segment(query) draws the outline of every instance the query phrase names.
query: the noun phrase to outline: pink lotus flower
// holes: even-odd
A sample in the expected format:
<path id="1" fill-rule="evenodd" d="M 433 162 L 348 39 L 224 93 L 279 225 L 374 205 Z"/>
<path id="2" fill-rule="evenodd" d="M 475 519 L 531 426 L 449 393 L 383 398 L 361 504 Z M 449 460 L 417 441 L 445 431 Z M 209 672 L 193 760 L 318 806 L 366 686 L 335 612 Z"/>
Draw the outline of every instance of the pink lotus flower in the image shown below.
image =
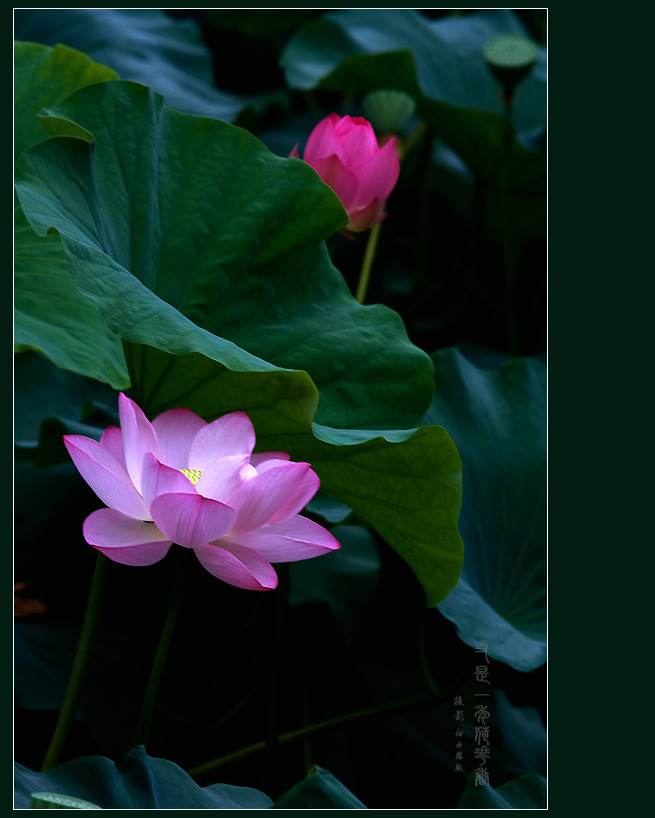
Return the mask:
<path id="1" fill-rule="evenodd" d="M 67 435 L 63 440 L 80 474 L 108 507 L 91 513 L 82 525 L 86 541 L 113 560 L 128 565 L 152 565 L 164 557 L 173 543 L 193 549 L 200 562 L 211 574 L 236 587 L 264 591 L 277 586 L 277 576 L 270 562 L 289 562 L 317 556 L 341 547 L 331 534 L 319 525 L 298 514 L 319 488 L 319 479 L 308 463 L 291 462 L 286 452 L 252 453 L 256 438 L 250 418 L 242 412 L 233 412 L 208 423 L 188 409 L 178 408 L 166 411 L 150 423 L 140 408 L 122 393 L 119 398 L 120 428 L 112 426 L 105 430 L 99 443 L 85 436 Z"/>
<path id="2" fill-rule="evenodd" d="M 349 217 L 348 230 L 360 233 L 381 221 L 387 215 L 383 211 L 384 204 L 396 184 L 399 174 L 399 162 L 394 137 L 380 149 L 371 124 L 363 118 L 346 116 L 342 118 L 333 113 L 318 124 L 311 133 L 302 158 L 317 172 L 320 177 L 339 197 Z M 296 145 L 291 154 L 294 158 L 299 156 Z"/>

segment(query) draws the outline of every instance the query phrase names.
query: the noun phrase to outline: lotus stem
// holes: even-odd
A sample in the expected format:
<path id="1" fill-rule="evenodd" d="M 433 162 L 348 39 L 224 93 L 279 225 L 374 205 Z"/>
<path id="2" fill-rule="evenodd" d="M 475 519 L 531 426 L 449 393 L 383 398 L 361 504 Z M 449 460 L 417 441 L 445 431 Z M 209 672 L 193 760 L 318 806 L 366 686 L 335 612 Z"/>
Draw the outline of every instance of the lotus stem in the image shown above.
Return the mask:
<path id="1" fill-rule="evenodd" d="M 513 293 L 516 270 L 516 251 L 511 234 L 510 209 L 509 180 L 514 132 L 513 127 L 513 95 L 506 91 L 502 97 L 504 112 L 502 153 L 500 167 L 500 188 L 503 225 L 502 230 L 502 241 L 505 275 L 505 295 L 504 300 L 510 351 L 511 355 L 517 355 L 519 350 L 518 329 L 513 309 Z"/>
<path id="2" fill-rule="evenodd" d="M 373 260 L 375 255 L 378 237 L 380 231 L 381 223 L 377 223 L 371 228 L 367 244 L 359 279 L 355 299 L 361 304 L 363 304 L 368 286 Z"/>
<path id="3" fill-rule="evenodd" d="M 58 764 L 69 734 L 78 706 L 88 666 L 88 659 L 91 652 L 102 603 L 106 569 L 109 560 L 98 551 L 96 558 L 82 630 L 68 684 L 55 729 L 40 771 L 45 772 Z"/>
<path id="4" fill-rule="evenodd" d="M 134 740 L 134 746 L 146 743 L 149 732 L 160 682 L 166 661 L 176 622 L 182 596 L 187 558 L 186 548 L 178 547 L 178 552 L 170 598 L 164 623 L 145 692 Z"/>
<path id="5" fill-rule="evenodd" d="M 402 153 L 403 159 L 415 145 L 423 136 L 426 131 L 426 127 L 425 123 L 421 122 L 417 124 L 417 125 L 402 144 Z"/>

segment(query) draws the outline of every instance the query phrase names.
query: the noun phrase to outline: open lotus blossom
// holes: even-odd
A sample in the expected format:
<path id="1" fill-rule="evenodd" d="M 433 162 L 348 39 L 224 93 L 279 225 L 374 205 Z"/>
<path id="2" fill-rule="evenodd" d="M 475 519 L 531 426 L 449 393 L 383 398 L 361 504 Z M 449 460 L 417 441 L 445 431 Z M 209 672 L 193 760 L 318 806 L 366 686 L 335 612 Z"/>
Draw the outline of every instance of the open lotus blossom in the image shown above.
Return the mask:
<path id="1" fill-rule="evenodd" d="M 346 229 L 353 232 L 362 232 L 381 221 L 387 215 L 383 211 L 384 205 L 398 179 L 400 167 L 394 137 L 380 149 L 372 125 L 364 118 L 346 116 L 342 118 L 333 113 L 318 124 L 309 137 L 302 158 L 317 172 L 320 177 L 339 197 L 350 218 Z M 296 146 L 291 153 L 292 157 L 300 157 Z"/>
<path id="2" fill-rule="evenodd" d="M 173 543 L 193 550 L 201 563 L 211 574 L 236 587 L 266 591 L 277 586 L 277 575 L 270 562 L 291 562 L 320 555 L 341 547 L 328 530 L 298 514 L 319 488 L 319 479 L 308 463 L 290 461 L 287 452 L 253 453 L 256 433 L 246 413 L 233 412 L 208 423 L 188 409 L 178 408 L 164 412 L 151 422 L 133 401 L 121 393 L 119 400 L 120 427 L 107 427 L 100 441 L 77 435 L 66 435 L 63 440 L 80 474 L 108 508 L 96 510 L 87 517 L 82 528 L 86 541 L 111 559 L 127 565 L 149 566 L 164 558 Z"/>

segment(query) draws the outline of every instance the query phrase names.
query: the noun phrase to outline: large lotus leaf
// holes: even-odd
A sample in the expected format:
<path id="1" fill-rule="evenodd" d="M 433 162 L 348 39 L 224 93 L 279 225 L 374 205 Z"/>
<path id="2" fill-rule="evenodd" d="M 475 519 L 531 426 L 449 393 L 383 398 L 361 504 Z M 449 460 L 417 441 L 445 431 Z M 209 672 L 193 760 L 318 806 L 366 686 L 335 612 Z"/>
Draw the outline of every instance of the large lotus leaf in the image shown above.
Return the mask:
<path id="1" fill-rule="evenodd" d="M 15 159 L 27 148 L 47 138 L 48 134 L 38 120 L 37 115 L 41 108 L 53 105 L 86 85 L 119 78 L 116 72 L 91 60 L 88 56 L 66 46 L 58 45 L 52 48 L 36 43 L 14 42 L 14 153 Z"/>
<path id="2" fill-rule="evenodd" d="M 457 809 L 547 809 L 547 783 L 544 777 L 534 774 L 527 774 L 510 780 L 495 788 L 478 778 L 475 773 L 471 773 L 467 781 L 466 788 L 458 805 Z"/>
<path id="3" fill-rule="evenodd" d="M 59 236 L 52 234 L 42 237 L 35 234 L 16 203 L 14 231 L 14 338 L 19 347 L 40 349 L 57 365 L 108 383 L 117 388 L 128 388 L 129 378 L 120 339 L 108 328 L 97 307 L 74 286 L 68 273 L 65 254 Z M 14 147 L 16 157 L 26 149 L 49 137 L 36 115 L 45 106 L 52 106 L 85 85 L 115 79 L 115 72 L 90 60 L 87 56 L 65 46 L 58 45 L 52 48 L 33 43 L 16 42 L 14 49 L 14 86 L 15 90 Z"/>
<path id="4" fill-rule="evenodd" d="M 288 451 L 295 460 L 309 460 L 321 477 L 323 490 L 356 510 L 409 562 L 426 589 L 429 603 L 435 605 L 455 586 L 461 566 L 461 542 L 456 527 L 459 504 L 460 465 L 456 449 L 442 428 L 381 432 L 355 430 L 411 426 L 433 389 L 430 359 L 409 343 L 398 315 L 381 306 L 363 307 L 355 303 L 319 240 L 344 224 L 346 216 L 337 198 L 303 161 L 274 158 L 254 137 L 226 123 L 183 116 L 162 106 L 160 97 L 144 87 L 118 81 L 81 90 L 44 120 L 54 134 L 86 131 L 95 138 L 92 148 L 81 139 L 56 138 L 25 153 L 17 167 L 16 184 L 23 208 L 38 234 L 54 226 L 62 236 L 72 278 L 82 293 L 95 302 L 112 330 L 128 341 L 128 361 L 136 394 L 150 415 L 184 404 L 208 419 L 235 409 L 247 410 L 256 426 L 259 449 Z M 326 425 L 311 424 L 320 393 L 317 420 Z"/>
<path id="5" fill-rule="evenodd" d="M 452 348 L 435 353 L 436 392 L 425 422 L 445 424 L 460 451 L 463 464 L 463 496 L 460 529 L 465 545 L 465 561 L 459 585 L 440 606 L 441 613 L 457 625 L 459 635 L 468 645 L 488 644 L 488 655 L 523 671 L 531 671 L 546 661 L 546 367 L 535 359 L 515 359 L 496 371 L 481 370 Z"/>
<path id="6" fill-rule="evenodd" d="M 313 766 L 305 779 L 297 784 L 272 804 L 272 809 L 366 809 L 366 807 L 357 797 L 329 772 L 317 766 Z"/>
<path id="7" fill-rule="evenodd" d="M 16 358 L 14 365 L 14 393 L 16 412 L 14 423 L 14 436 L 17 444 L 25 447 L 34 446 L 38 439 L 40 425 L 45 418 L 57 417 L 64 421 L 83 422 L 83 407 L 100 396 L 104 400 L 114 395 L 113 391 L 92 380 L 86 379 L 53 365 L 38 352 L 28 351 Z"/>
<path id="8" fill-rule="evenodd" d="M 166 98 L 166 104 L 186 113 L 214 117 L 233 122 L 246 105 L 246 101 L 217 89 L 214 85 L 211 55 L 195 22 L 190 20 L 174 20 L 161 9 L 15 9 L 15 38 L 51 45 L 63 43 L 87 54 L 95 60 L 116 70 L 122 79 L 136 81 L 153 87 Z"/>
<path id="9" fill-rule="evenodd" d="M 106 385 L 98 381 L 82 377 L 52 364 L 42 355 L 33 351 L 26 351 L 14 360 L 14 406 L 15 410 L 14 431 L 16 461 L 30 461 L 39 466 L 47 466 L 59 463 L 72 463 L 63 443 L 62 435 L 67 433 L 81 434 L 98 440 L 107 425 L 119 424 L 115 393 Z"/>
<path id="10" fill-rule="evenodd" d="M 409 343 L 398 315 L 383 306 L 363 307 L 355 302 L 318 241 L 343 225 L 346 216 L 337 198 L 304 162 L 273 157 L 253 136 L 219 121 L 185 117 L 163 106 L 160 96 L 132 83 L 110 83 L 83 89 L 42 120 L 52 134 L 68 134 L 71 120 L 94 136 L 93 152 L 76 141 L 54 140 L 24 158 L 22 166 L 41 202 L 48 198 L 52 213 L 45 227 L 57 227 L 71 256 L 73 241 L 79 262 L 97 278 L 128 270 L 154 294 L 197 324 L 276 366 L 307 371 L 319 388 L 321 399 L 316 420 L 328 425 L 367 428 L 409 427 L 418 423 L 433 389 L 429 357 Z M 106 309 L 102 314 L 112 327 L 112 317 Z M 19 196 L 25 198 L 24 184 L 19 181 Z"/>
<path id="11" fill-rule="evenodd" d="M 502 689 L 492 690 L 492 695 L 487 700 L 491 716 L 491 724 L 494 731 L 494 756 L 489 763 L 497 781 L 500 773 L 518 775 L 533 773 L 545 776 L 547 772 L 547 732 L 543 717 L 537 708 L 528 705 L 514 706 Z M 493 681 L 492 672 L 495 676 L 494 666 L 489 662 L 489 678 Z M 475 727 L 471 725 L 470 736 L 472 742 L 476 739 L 473 733 Z M 475 692 L 479 692 L 481 686 L 475 682 L 474 686 Z M 472 700 L 478 702 L 474 692 Z"/>
<path id="12" fill-rule="evenodd" d="M 526 34 L 518 18 L 508 10 L 491 11 L 430 21 L 412 9 L 358 9 L 332 12 L 308 23 L 291 38 L 281 60 L 290 87 L 306 90 L 316 88 L 336 89 L 349 93 L 362 93 L 384 88 L 401 90 L 416 98 L 418 113 L 476 174 L 489 178 L 496 177 L 504 127 L 499 86 L 488 70 L 481 51 L 489 39 L 501 33 Z M 520 86 L 514 107 L 514 122 L 518 132 L 526 134 L 546 125 L 546 50 L 541 48 L 538 60 L 530 75 Z M 522 163 L 526 151 L 517 144 L 514 148 L 514 158 Z"/>
<path id="13" fill-rule="evenodd" d="M 320 492 L 308 503 L 306 509 L 319 518 L 332 524 L 341 523 L 345 521 L 353 511 L 344 504 Z"/>
<path id="14" fill-rule="evenodd" d="M 98 756 L 88 756 L 69 761 L 43 773 L 34 772 L 19 764 L 15 764 L 15 809 L 29 809 L 31 793 L 48 792 L 82 799 L 105 809 L 264 809 L 272 807 L 272 799 L 255 789 L 224 784 L 216 784 L 201 788 L 177 765 L 169 760 L 148 757 L 144 748 L 140 746 L 130 751 L 118 768 L 110 759 Z"/>
<path id="15" fill-rule="evenodd" d="M 59 236 L 54 234 L 39 237 L 28 223 L 20 207 L 16 205 L 14 228 L 14 340 L 23 347 L 40 350 L 58 366 L 106 382 L 118 389 L 126 389 L 130 382 L 121 341 L 108 327 L 96 305 L 81 293 L 74 285 L 68 273 L 65 254 Z"/>

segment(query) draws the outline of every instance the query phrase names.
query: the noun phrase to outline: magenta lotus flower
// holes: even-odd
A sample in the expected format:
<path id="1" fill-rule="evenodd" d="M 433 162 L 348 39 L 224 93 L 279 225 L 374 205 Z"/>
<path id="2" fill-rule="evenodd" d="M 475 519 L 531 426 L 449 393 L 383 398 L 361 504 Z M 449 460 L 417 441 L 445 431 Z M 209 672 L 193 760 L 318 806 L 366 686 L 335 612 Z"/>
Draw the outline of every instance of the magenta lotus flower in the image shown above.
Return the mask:
<path id="1" fill-rule="evenodd" d="M 270 562 L 289 562 L 317 556 L 341 547 L 328 530 L 298 514 L 319 488 L 319 479 L 308 463 L 292 462 L 286 452 L 252 454 L 256 438 L 250 418 L 242 412 L 233 412 L 208 423 L 188 409 L 176 408 L 159 415 L 151 424 L 135 402 L 121 394 L 119 398 L 120 428 L 112 426 L 105 430 L 99 443 L 85 436 L 66 435 L 63 442 L 81 475 L 107 507 L 91 513 L 84 522 L 83 533 L 87 542 L 116 562 L 141 566 L 154 564 L 164 557 L 173 543 L 193 550 L 201 563 L 211 574 L 236 587 L 266 591 L 277 586 L 277 575 Z"/>
<path id="2" fill-rule="evenodd" d="M 396 184 L 399 174 L 399 162 L 394 137 L 380 149 L 372 125 L 363 118 L 346 116 L 342 118 L 333 113 L 318 124 L 311 133 L 304 151 L 303 160 L 313 167 L 320 177 L 339 197 L 349 217 L 348 230 L 360 233 L 381 221 L 387 215 L 383 211 L 385 202 Z M 292 151 L 291 156 L 299 157 L 297 146 Z"/>

